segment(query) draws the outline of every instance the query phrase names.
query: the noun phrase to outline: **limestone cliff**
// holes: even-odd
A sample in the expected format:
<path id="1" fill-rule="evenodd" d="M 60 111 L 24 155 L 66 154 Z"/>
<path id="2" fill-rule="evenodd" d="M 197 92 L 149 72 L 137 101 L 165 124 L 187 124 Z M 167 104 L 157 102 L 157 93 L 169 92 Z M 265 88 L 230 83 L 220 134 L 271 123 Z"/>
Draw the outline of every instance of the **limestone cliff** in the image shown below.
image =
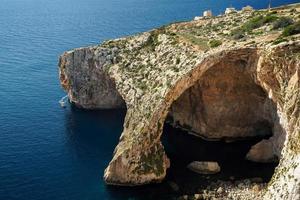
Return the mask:
<path id="1" fill-rule="evenodd" d="M 107 109 L 124 107 L 125 103 L 119 93 L 115 88 L 115 84 L 111 77 L 104 72 L 102 66 L 105 65 L 111 64 L 114 62 L 113 57 L 117 53 L 118 49 L 114 48 L 100 51 L 99 54 L 95 51 L 96 47 L 94 48 L 83 48 L 68 52 L 65 53 L 59 64 L 60 66 L 60 80 L 63 87 L 68 93 L 70 100 L 75 104 L 80 107 L 88 109 Z"/>
<path id="2" fill-rule="evenodd" d="M 299 4 L 276 9 L 271 12 L 264 10 L 252 12 L 240 12 L 229 15 L 181 23 L 176 23 L 134 36 L 107 41 L 98 46 L 82 48 L 66 52 L 60 58 L 59 68 L 61 84 L 68 93 L 70 100 L 78 106 L 89 109 L 127 107 L 123 131 L 111 162 L 105 171 L 104 178 L 108 184 L 127 185 L 137 185 L 161 181 L 166 175 L 166 171 L 170 164 L 160 140 L 164 123 L 168 115 L 173 119 L 173 124 L 187 129 L 197 135 L 211 139 L 247 137 L 266 133 L 270 130 L 274 133 L 271 138 L 255 145 L 246 156 L 253 160 L 268 161 L 276 157 L 280 158 L 280 162 L 265 194 L 265 199 L 300 199 L 300 94 L 299 90 L 300 36 L 297 31 L 288 31 L 287 29 L 297 30 L 300 11 Z M 281 23 L 288 16 L 290 24 Z"/>

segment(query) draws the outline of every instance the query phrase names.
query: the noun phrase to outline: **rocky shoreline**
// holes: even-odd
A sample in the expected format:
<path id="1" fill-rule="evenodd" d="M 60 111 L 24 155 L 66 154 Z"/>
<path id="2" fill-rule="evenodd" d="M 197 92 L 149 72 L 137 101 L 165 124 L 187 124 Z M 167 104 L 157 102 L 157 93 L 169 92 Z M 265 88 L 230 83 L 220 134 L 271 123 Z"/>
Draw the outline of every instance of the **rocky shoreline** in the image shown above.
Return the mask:
<path id="1" fill-rule="evenodd" d="M 242 180 L 238 181 L 217 181 L 217 182 L 210 185 L 205 189 L 201 189 L 196 193 L 192 195 L 183 195 L 175 199 L 180 200 L 246 200 L 253 199 L 258 200 L 263 199 L 263 195 L 265 191 L 267 188 L 267 184 L 265 183 L 261 183 L 261 179 L 260 178 L 256 178 L 251 180 L 249 179 Z"/>

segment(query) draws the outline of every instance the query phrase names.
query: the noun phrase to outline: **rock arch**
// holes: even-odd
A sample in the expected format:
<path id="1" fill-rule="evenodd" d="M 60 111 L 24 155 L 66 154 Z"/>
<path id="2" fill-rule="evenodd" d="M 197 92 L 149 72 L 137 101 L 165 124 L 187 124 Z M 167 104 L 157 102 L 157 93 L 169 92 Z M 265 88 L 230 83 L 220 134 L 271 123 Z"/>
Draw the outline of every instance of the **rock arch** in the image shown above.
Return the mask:
<path id="1" fill-rule="evenodd" d="M 287 144 L 286 135 L 299 135 L 299 129 L 291 131 L 288 127 L 292 126 L 299 127 L 299 119 L 295 121 L 291 122 L 287 119 L 285 108 L 285 103 L 282 102 L 284 94 L 280 91 L 282 82 L 282 76 L 285 76 L 289 81 L 287 86 L 291 89 L 299 86 L 299 65 L 295 61 L 288 64 L 283 59 L 276 61 L 272 60 L 277 54 L 281 54 L 288 48 L 286 47 L 278 47 L 266 50 L 253 48 L 242 48 L 227 50 L 222 50 L 205 57 L 193 68 L 175 82 L 164 95 L 161 101 L 156 101 L 156 105 L 148 106 L 144 104 L 145 100 L 150 99 L 152 94 L 145 94 L 141 99 L 139 103 L 129 108 L 124 125 L 124 129 L 118 145 L 115 150 L 113 159 L 105 171 L 104 179 L 108 184 L 127 185 L 137 185 L 160 181 L 166 176 L 166 171 L 170 164 L 160 141 L 164 120 L 172 103 L 185 91 L 196 83 L 208 69 L 223 61 L 242 61 L 247 63 L 248 70 L 252 75 L 257 84 L 263 88 L 268 96 L 276 105 L 276 113 L 274 113 L 274 124 L 273 128 L 274 136 L 267 141 L 262 141 L 267 143 L 273 147 L 271 152 L 281 158 L 290 156 L 290 150 Z M 280 164 L 275 173 L 270 184 L 269 188 L 276 188 L 275 185 L 280 185 L 282 192 L 291 190 L 287 187 L 296 188 L 300 185 L 292 187 L 290 183 L 282 190 L 283 179 L 289 175 L 279 175 L 285 168 L 287 162 L 290 164 L 291 160 L 281 159 Z M 293 96 L 290 104 L 294 113 L 298 112 L 299 99 L 296 100 L 299 94 L 289 94 Z M 288 73 L 279 75 L 273 72 L 276 67 L 269 62 L 274 62 L 284 68 L 289 68 Z M 299 158 L 294 158 L 292 162 L 294 163 L 294 168 L 289 171 L 290 176 L 295 176 L 295 170 L 299 170 Z M 268 154 L 261 147 L 266 145 L 258 143 L 252 151 L 258 150 Z M 299 50 L 299 46 L 294 44 L 294 49 L 288 46 L 294 52 Z M 275 194 L 273 190 L 269 189 L 266 196 Z M 292 119 L 300 118 L 297 113 Z M 296 177 L 294 180 L 299 181 Z"/>
<path id="2" fill-rule="evenodd" d="M 156 68 L 150 68 L 152 77 L 147 76 L 143 77 L 147 85 L 155 85 L 157 80 L 161 85 L 159 91 L 152 88 L 143 91 L 134 83 L 134 79 L 140 79 L 142 72 L 127 73 L 123 65 L 116 60 L 119 52 L 118 48 L 101 46 L 78 49 L 65 53 L 60 60 L 60 73 L 61 83 L 75 104 L 87 108 L 99 108 L 98 103 L 102 105 L 101 100 L 90 103 L 89 93 L 111 91 L 116 101 L 110 102 L 121 102 L 103 108 L 123 106 L 126 101 L 127 111 L 124 124 L 124 129 L 118 145 L 115 149 L 113 158 L 104 173 L 104 179 L 108 184 L 123 185 L 139 185 L 154 182 L 159 182 L 165 178 L 166 171 L 170 164 L 160 140 L 163 125 L 172 103 L 189 88 L 202 78 L 203 74 L 216 65 L 223 62 L 245 62 L 249 72 L 257 84 L 261 87 L 276 106 L 273 130 L 274 136 L 264 143 L 253 146 L 252 153 L 256 151 L 261 152 L 266 143 L 273 148 L 271 152 L 281 158 L 280 163 L 269 185 L 266 195 L 266 199 L 299 199 L 300 163 L 300 129 L 300 119 L 299 115 L 300 109 L 300 83 L 299 56 L 300 46 L 299 42 L 291 42 L 286 44 L 256 48 L 252 47 L 235 47 L 224 49 L 220 48 L 206 53 L 191 50 L 187 51 L 185 46 L 174 46 L 162 42 L 163 49 L 159 49 L 162 53 L 156 57 L 154 62 L 159 61 L 161 65 Z M 180 57 L 181 67 L 173 71 L 168 68 L 161 70 L 164 66 L 163 59 L 167 58 L 174 61 L 174 55 Z M 134 44 L 147 43 L 149 36 L 144 35 L 137 37 L 139 41 L 134 40 Z M 102 88 L 95 89 L 95 85 L 104 82 L 109 79 L 109 84 Z M 147 51 L 139 53 L 141 57 L 147 58 Z M 167 52 L 177 52 L 169 55 L 164 53 L 166 48 Z M 104 97 L 100 95 L 93 100 Z M 81 86 L 86 86 L 84 91 Z"/>
<path id="3" fill-rule="evenodd" d="M 223 50 L 209 55 L 205 57 L 193 68 L 175 82 L 167 91 L 161 101 L 156 101 L 156 106 L 150 105 L 145 109 L 145 99 L 156 95 L 152 94 L 145 94 L 140 101 L 142 103 L 128 109 L 124 125 L 124 130 L 120 139 L 120 142 L 116 148 L 114 153 L 114 157 L 105 172 L 104 178 L 107 183 L 112 184 L 136 185 L 160 181 L 166 176 L 166 170 L 169 166 L 169 161 L 163 149 L 160 139 L 162 132 L 163 125 L 171 105 L 179 96 L 198 81 L 206 71 L 217 65 L 225 61 L 230 62 L 241 61 L 246 63 L 249 68 L 249 72 L 255 74 L 257 61 L 258 61 L 257 50 L 254 48 L 245 48 L 241 49 Z"/>

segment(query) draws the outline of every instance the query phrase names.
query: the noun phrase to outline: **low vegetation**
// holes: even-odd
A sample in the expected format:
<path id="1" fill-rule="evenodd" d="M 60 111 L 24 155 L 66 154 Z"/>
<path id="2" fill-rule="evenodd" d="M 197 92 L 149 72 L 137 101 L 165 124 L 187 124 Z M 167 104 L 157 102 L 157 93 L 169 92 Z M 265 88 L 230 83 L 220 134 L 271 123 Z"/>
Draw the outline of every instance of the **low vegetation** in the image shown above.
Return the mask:
<path id="1" fill-rule="evenodd" d="M 274 21 L 278 19 L 279 18 L 275 15 L 273 14 L 269 14 L 265 16 L 262 16 L 262 15 L 254 17 L 247 22 L 242 26 L 242 30 L 246 32 L 251 32 L 253 30 L 263 26 L 264 25 L 268 23 L 274 22 Z"/>
<path id="2" fill-rule="evenodd" d="M 222 45 L 222 41 L 218 40 L 210 40 L 212 41 L 208 41 L 210 42 L 208 43 L 211 48 L 215 48 L 221 45 Z"/>
<path id="3" fill-rule="evenodd" d="M 295 23 L 286 27 L 283 31 L 282 36 L 285 37 L 293 35 L 298 34 L 300 33 L 300 21 L 299 21 Z"/>
<path id="4" fill-rule="evenodd" d="M 281 43 L 284 42 L 289 41 L 285 38 L 280 37 L 274 41 L 273 44 L 276 45 Z"/>
<path id="5" fill-rule="evenodd" d="M 288 17 L 279 17 L 281 18 L 277 18 L 279 19 L 273 22 L 273 29 L 276 30 L 274 29 L 284 28 L 294 23 L 293 19 L 292 19 Z"/>
<path id="6" fill-rule="evenodd" d="M 234 40 L 238 40 L 244 38 L 245 36 L 245 32 L 240 28 L 236 28 L 238 29 L 233 29 L 235 30 L 231 31 L 231 35 Z"/>
<path id="7" fill-rule="evenodd" d="M 298 34 L 300 34 L 300 21 L 299 21 L 295 23 L 287 26 L 285 27 L 281 35 L 274 41 L 273 42 L 274 45 L 284 42 L 288 41 L 288 39 L 286 37 Z"/>
<path id="8" fill-rule="evenodd" d="M 255 16 L 245 23 L 240 27 L 231 31 L 231 35 L 233 39 L 237 40 L 245 37 L 246 33 L 251 34 L 253 30 L 261 27 L 266 24 L 274 22 L 278 19 L 278 16 L 272 13 L 271 13 L 264 16 L 263 15 Z"/>
<path id="9" fill-rule="evenodd" d="M 279 29 L 283 29 L 283 31 L 281 35 L 277 40 L 272 43 L 276 44 L 280 43 L 286 40 L 283 38 L 289 36 L 293 35 L 298 34 L 300 33 L 300 23 L 299 21 L 295 23 L 293 19 L 289 17 L 283 16 L 284 17 L 279 17 L 273 12 L 266 15 L 261 15 L 253 17 L 241 26 L 231 31 L 231 36 L 234 40 L 238 40 L 243 38 L 248 34 L 256 34 L 260 33 L 262 34 L 264 32 L 253 32 L 253 30 L 257 29 L 265 25 L 272 25 L 272 29 L 275 30 Z"/>
<path id="10" fill-rule="evenodd" d="M 198 49 L 204 50 L 204 51 L 208 49 L 210 47 L 207 44 L 207 39 L 198 37 L 195 37 L 195 36 L 191 34 L 186 33 L 184 34 L 180 34 L 181 36 L 193 44 L 198 46 L 200 48 Z"/>

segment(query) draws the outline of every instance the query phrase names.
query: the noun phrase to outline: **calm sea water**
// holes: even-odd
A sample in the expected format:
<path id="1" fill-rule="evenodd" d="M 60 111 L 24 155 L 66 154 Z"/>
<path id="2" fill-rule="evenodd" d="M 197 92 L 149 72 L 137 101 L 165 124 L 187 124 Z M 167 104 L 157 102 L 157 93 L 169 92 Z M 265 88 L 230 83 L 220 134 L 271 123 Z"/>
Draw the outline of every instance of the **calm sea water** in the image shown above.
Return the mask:
<path id="1" fill-rule="evenodd" d="M 122 129 L 122 122 L 125 112 L 120 110 L 108 111 L 85 111 L 70 107 L 63 109 L 59 106 L 58 101 L 65 94 L 60 87 L 58 78 L 57 58 L 63 51 L 78 47 L 97 44 L 104 40 L 137 33 L 175 21 L 189 20 L 202 13 L 206 9 L 212 9 L 214 13 L 218 14 L 231 4 L 237 8 L 249 4 L 256 8 L 262 8 L 267 6 L 268 0 L 244 0 L 238 1 L 220 0 L 0 0 L 0 171 L 0 200 L 7 200 L 16 199 L 20 200 L 57 199 L 87 200 L 106 199 L 146 199 L 145 189 L 130 189 L 106 187 L 102 180 L 103 171 L 109 161 Z M 273 5 L 299 2 L 299 0 L 273 0 Z"/>

